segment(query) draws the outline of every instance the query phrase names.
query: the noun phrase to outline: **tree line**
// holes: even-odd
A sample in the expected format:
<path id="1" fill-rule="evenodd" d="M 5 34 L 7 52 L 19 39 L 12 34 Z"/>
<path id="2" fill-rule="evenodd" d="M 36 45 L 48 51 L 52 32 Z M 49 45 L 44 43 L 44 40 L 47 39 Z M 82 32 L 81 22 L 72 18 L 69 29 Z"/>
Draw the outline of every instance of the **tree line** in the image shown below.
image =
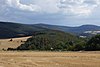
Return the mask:
<path id="1" fill-rule="evenodd" d="M 100 35 L 93 36 L 92 38 L 88 39 L 84 39 L 77 37 L 76 37 L 72 35 L 67 33 L 66 35 L 66 33 L 55 31 L 57 32 L 47 31 L 49 32 L 44 32 L 40 33 L 39 31 L 38 35 L 36 34 L 32 37 L 27 40 L 24 44 L 22 44 L 16 48 L 15 49 L 13 48 L 8 48 L 8 50 L 32 50 L 47 51 L 93 51 L 100 50 Z"/>

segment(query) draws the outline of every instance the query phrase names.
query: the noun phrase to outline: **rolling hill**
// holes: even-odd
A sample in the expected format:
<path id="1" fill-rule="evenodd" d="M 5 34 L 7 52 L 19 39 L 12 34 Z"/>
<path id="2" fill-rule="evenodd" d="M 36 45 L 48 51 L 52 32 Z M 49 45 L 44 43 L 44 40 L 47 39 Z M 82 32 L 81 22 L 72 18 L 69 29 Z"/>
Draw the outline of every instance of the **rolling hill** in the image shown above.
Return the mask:
<path id="1" fill-rule="evenodd" d="M 12 38 L 16 37 L 29 36 L 33 35 L 33 33 L 38 31 L 53 30 L 57 30 L 70 33 L 78 36 L 88 36 L 93 35 L 97 33 L 100 33 L 100 26 L 90 25 L 83 25 L 78 27 L 74 27 L 62 26 L 55 25 L 43 24 L 22 24 L 18 23 L 6 22 L 0 22 L 0 39 L 5 38 Z"/>
<path id="2" fill-rule="evenodd" d="M 37 26 L 49 29 L 58 30 L 71 33 L 81 36 L 85 36 L 92 35 L 92 32 L 95 32 L 100 33 L 99 30 L 100 32 L 100 26 L 92 25 L 83 25 L 78 27 L 74 27 L 62 26 L 53 25 L 43 24 L 35 24 L 35 26 Z M 91 31 L 90 33 L 86 33 L 84 32 L 89 32 L 87 31 Z"/>
<path id="3" fill-rule="evenodd" d="M 17 23 L 5 22 L 0 22 L 0 39 L 5 38 L 10 38 L 17 37 L 28 36 L 33 35 L 33 33 L 37 31 L 42 31 L 47 29 L 41 27 L 28 25 L 29 24 L 21 24 Z"/>
<path id="4" fill-rule="evenodd" d="M 49 30 L 45 31 L 39 32 L 30 38 L 23 44 L 22 44 L 16 49 L 19 50 L 67 50 L 67 47 L 70 45 L 75 45 L 76 43 L 81 41 L 81 39 L 71 34 L 60 31 L 54 30 Z M 9 48 L 8 50 L 10 50 Z"/>

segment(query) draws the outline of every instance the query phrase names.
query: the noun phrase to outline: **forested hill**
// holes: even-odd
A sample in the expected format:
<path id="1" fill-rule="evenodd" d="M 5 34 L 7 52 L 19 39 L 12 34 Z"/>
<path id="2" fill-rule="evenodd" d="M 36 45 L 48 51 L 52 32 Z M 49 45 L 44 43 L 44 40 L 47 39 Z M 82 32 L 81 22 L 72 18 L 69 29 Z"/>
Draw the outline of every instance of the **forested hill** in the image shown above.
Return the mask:
<path id="1" fill-rule="evenodd" d="M 81 41 L 82 40 L 77 37 L 68 33 L 63 32 L 54 30 L 50 30 L 52 31 L 47 31 L 39 32 L 32 37 L 30 38 L 23 44 L 18 47 L 17 50 L 68 50 L 72 48 L 66 48 L 69 47 L 71 44 L 71 46 L 76 44 L 77 43 Z"/>
<path id="2" fill-rule="evenodd" d="M 48 30 L 46 29 L 41 27 L 33 26 L 26 24 L 15 23 L 7 22 L 0 22 L 0 39 L 3 38 L 10 38 L 15 37 L 28 36 L 33 35 L 34 32 L 39 31 Z"/>
<path id="3" fill-rule="evenodd" d="M 57 30 L 70 33 L 78 36 L 86 36 L 97 33 L 100 33 L 100 26 L 90 25 L 83 25 L 78 27 L 74 27 L 62 26 L 55 25 L 43 24 L 22 24 L 18 23 L 4 22 L 0 22 L 0 39 L 3 38 L 10 38 L 15 37 L 28 36 L 33 35 L 33 33 L 38 31 L 53 30 Z M 85 33 L 86 32 L 88 33 Z"/>
<path id="4" fill-rule="evenodd" d="M 67 26 L 62 26 L 56 25 L 42 24 L 35 24 L 35 26 L 37 26 L 49 29 L 58 30 L 66 32 L 72 33 L 79 36 L 88 36 L 92 34 L 96 33 L 100 33 L 99 30 L 100 32 L 100 26 L 92 25 L 85 25 L 73 27 Z M 33 24 L 33 26 L 34 26 L 34 25 Z M 88 33 L 85 33 L 86 32 Z M 95 33 L 93 33 L 93 32 L 94 32 Z"/>
<path id="5" fill-rule="evenodd" d="M 48 51 L 48 50 L 53 51 L 100 51 L 100 35 L 93 36 L 93 37 L 87 40 L 88 39 L 82 39 L 67 33 L 62 32 L 58 31 L 47 31 L 43 32 L 40 32 L 36 33 L 33 37 L 29 38 L 24 44 L 22 44 L 16 48 L 12 49 L 14 48 L 10 48 L 10 49 L 8 47 L 8 50 L 40 50 L 41 52 L 41 50 Z"/>

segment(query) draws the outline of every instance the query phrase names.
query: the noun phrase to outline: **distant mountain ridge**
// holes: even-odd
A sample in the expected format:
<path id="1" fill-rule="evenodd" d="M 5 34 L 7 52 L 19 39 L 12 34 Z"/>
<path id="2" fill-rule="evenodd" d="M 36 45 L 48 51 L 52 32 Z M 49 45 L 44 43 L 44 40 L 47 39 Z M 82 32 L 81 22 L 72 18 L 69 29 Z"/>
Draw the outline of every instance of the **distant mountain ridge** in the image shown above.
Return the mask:
<path id="1" fill-rule="evenodd" d="M 43 24 L 37 24 L 35 25 L 41 27 L 45 28 L 58 30 L 71 33 L 78 35 L 80 35 L 84 33 L 85 36 L 85 33 L 83 32 L 90 31 L 100 31 L 100 26 L 92 25 L 84 25 L 76 27 L 62 26 L 53 25 Z"/>
<path id="2" fill-rule="evenodd" d="M 18 23 L 6 22 L 0 22 L 0 38 L 10 38 L 14 37 L 27 36 L 33 35 L 33 33 L 37 31 L 52 30 L 57 30 L 70 33 L 80 36 L 86 36 L 92 34 L 90 33 L 84 33 L 87 32 L 92 31 L 90 32 L 95 31 L 95 32 L 98 31 L 99 33 L 100 29 L 100 26 L 92 25 L 84 25 L 77 27 L 62 26 L 55 25 L 43 24 L 22 24 Z"/>

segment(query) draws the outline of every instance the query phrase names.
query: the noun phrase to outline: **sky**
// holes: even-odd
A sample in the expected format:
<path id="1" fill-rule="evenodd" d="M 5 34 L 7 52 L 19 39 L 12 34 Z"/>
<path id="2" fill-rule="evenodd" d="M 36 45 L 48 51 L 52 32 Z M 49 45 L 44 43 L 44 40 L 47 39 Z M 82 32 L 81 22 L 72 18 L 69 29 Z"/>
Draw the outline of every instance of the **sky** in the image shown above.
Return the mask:
<path id="1" fill-rule="evenodd" d="M 40 23 L 56 25 L 73 26 L 78 26 L 86 24 L 99 25 L 100 27 L 100 0 L 0 0 L 0 21 L 6 21 L 19 23 L 30 24 L 35 24 Z"/>

